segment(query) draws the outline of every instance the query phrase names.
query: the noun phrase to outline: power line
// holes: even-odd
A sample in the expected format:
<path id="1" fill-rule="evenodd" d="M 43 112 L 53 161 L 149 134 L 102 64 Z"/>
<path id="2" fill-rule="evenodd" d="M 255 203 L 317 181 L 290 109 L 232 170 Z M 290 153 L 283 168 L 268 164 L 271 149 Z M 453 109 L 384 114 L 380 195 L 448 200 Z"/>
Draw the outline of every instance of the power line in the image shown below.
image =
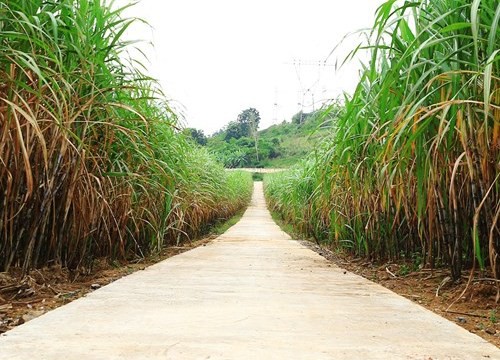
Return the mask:
<path id="1" fill-rule="evenodd" d="M 316 89 L 320 84 L 322 89 L 321 92 L 320 97 L 324 97 L 327 90 L 323 83 L 322 85 L 323 71 L 325 71 L 327 67 L 334 67 L 337 65 L 327 62 L 328 59 L 322 60 L 311 60 L 293 59 L 293 61 L 285 64 L 294 66 L 300 89 L 297 93 L 297 104 L 301 112 L 304 112 L 304 107 L 308 107 L 312 106 L 312 111 L 315 111 L 316 105 L 320 102 L 314 99 L 317 99 Z M 316 80 L 315 80 L 306 88 L 304 84 L 302 73 L 302 66 L 311 67 L 316 67 L 318 71 Z M 312 100 L 306 104 L 306 97 L 309 94 Z"/>

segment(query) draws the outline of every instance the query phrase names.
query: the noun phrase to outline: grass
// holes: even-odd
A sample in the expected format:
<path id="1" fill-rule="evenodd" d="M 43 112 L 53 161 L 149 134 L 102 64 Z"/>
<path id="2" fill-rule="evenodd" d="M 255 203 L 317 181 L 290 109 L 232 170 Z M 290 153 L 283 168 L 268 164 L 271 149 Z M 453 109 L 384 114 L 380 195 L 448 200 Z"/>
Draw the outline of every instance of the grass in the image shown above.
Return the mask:
<path id="1" fill-rule="evenodd" d="M 212 235 L 221 235 L 226 232 L 226 231 L 237 223 L 242 217 L 244 213 L 244 212 L 243 208 L 230 218 L 225 220 L 220 221 L 211 228 L 210 233 Z"/>
<path id="2" fill-rule="evenodd" d="M 277 223 L 281 230 L 288 234 L 292 239 L 302 239 L 302 238 L 304 234 L 296 230 L 293 223 L 286 222 L 278 211 L 270 211 L 273 221 Z"/>
<path id="3" fill-rule="evenodd" d="M 264 174 L 258 172 L 254 172 L 253 171 L 252 176 L 253 181 L 263 181 L 264 175 Z"/>
<path id="4" fill-rule="evenodd" d="M 359 83 L 352 97 L 346 98 L 346 108 L 334 124 L 330 138 L 324 141 L 300 164 L 288 172 L 266 177 L 266 194 L 272 207 L 304 232 L 328 244 L 374 260 L 393 259 L 419 254 L 424 267 L 447 265 L 454 280 L 459 281 L 463 267 L 490 268 L 496 278 L 500 273 L 500 264 L 497 259 L 500 249 L 500 168 L 500 97 L 498 21 L 500 17 L 500 6 L 492 1 L 439 0 L 410 2 L 386 1 L 379 8 L 372 29 L 366 33 L 366 42 L 354 50 L 352 55 L 363 49 L 370 53 L 370 60 L 364 65 Z"/>
<path id="5" fill-rule="evenodd" d="M 206 151 L 191 144 L 181 133 L 176 115 L 171 111 L 156 81 L 143 72 L 139 59 L 127 59 L 127 49 L 132 45 L 120 38 L 134 20 L 121 17 L 122 9 L 111 9 L 107 2 L 95 0 L 44 2 L 36 0 L 6 0 L 0 4 L 0 271 L 20 266 L 25 274 L 31 269 L 52 264 L 60 264 L 72 269 L 90 267 L 94 258 L 131 259 L 162 250 L 165 246 L 179 243 L 194 236 L 203 225 L 231 215 L 246 205 L 250 197 L 251 177 L 240 173 L 228 174 Z"/>

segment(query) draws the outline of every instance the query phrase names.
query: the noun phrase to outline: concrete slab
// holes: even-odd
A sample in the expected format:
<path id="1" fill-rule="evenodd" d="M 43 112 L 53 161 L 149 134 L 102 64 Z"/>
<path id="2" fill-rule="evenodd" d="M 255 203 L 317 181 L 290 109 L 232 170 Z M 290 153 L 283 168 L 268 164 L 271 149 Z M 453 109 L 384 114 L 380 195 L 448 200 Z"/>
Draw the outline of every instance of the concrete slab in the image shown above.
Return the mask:
<path id="1" fill-rule="evenodd" d="M 16 328 L 0 336 L 0 359 L 289 359 L 500 359 L 499 349 L 479 337 L 374 283 L 329 264 L 326 260 L 290 238 L 274 223 L 265 207 L 261 183 L 256 183 L 252 203 L 240 222 L 210 244 L 177 256 L 121 279 L 82 298 Z"/>

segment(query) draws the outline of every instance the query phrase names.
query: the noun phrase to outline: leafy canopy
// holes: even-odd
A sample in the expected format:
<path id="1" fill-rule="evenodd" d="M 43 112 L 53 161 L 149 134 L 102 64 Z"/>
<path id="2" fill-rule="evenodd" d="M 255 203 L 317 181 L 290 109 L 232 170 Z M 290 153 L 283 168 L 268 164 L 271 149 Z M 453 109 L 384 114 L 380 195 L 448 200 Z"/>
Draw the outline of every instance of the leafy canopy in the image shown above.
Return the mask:
<path id="1" fill-rule="evenodd" d="M 228 124 L 226 128 L 226 133 L 225 140 L 228 141 L 232 138 L 238 139 L 242 137 L 249 137 L 253 135 L 258 129 L 261 118 L 259 112 L 254 108 L 248 108 L 239 114 L 236 121 L 233 121 Z"/>

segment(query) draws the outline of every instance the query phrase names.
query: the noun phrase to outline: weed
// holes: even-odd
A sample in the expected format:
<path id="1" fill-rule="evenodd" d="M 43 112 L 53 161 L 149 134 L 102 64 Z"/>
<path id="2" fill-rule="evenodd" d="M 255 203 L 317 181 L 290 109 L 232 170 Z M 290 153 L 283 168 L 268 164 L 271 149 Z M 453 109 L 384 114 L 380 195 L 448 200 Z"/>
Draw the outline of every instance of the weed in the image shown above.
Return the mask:
<path id="1" fill-rule="evenodd" d="M 497 310 L 490 310 L 489 315 L 489 319 L 492 324 L 496 324 L 498 321 L 497 314 Z"/>

